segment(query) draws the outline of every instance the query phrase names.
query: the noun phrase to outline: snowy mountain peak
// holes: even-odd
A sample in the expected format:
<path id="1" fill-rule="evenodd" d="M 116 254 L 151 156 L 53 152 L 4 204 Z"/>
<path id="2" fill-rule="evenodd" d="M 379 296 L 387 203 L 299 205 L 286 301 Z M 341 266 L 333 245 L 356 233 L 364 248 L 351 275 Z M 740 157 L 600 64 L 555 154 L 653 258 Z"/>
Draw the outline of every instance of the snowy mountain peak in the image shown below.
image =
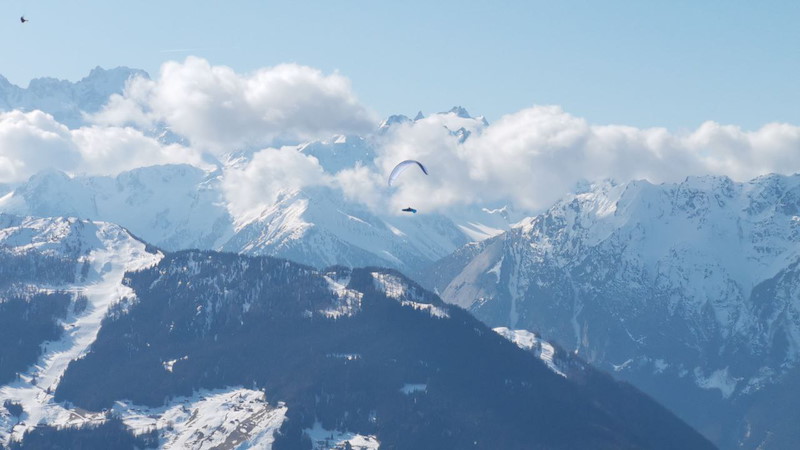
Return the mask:
<path id="1" fill-rule="evenodd" d="M 145 71 L 140 69 L 136 69 L 124 66 L 120 66 L 109 69 L 105 69 L 101 66 L 97 66 L 91 70 L 88 76 L 83 78 L 80 82 L 87 82 L 108 79 L 123 79 L 124 82 L 135 76 L 140 76 L 150 79 L 149 74 Z"/>
<path id="2" fill-rule="evenodd" d="M 0 199 L 0 204 L 5 212 L 22 215 L 34 215 L 42 217 L 60 216 L 77 217 L 89 217 L 88 212 L 80 205 L 75 203 L 75 199 L 80 198 L 81 192 L 80 186 L 76 186 L 68 175 L 58 170 L 45 170 L 34 175 L 23 185 L 12 193 Z M 33 209 L 28 206 L 36 205 Z"/>
<path id="3" fill-rule="evenodd" d="M 618 241 L 627 243 L 625 249 L 616 254 L 620 257 L 634 258 L 650 277 L 657 277 L 659 268 L 664 269 L 664 259 L 670 259 L 677 253 L 699 265 L 710 264 L 724 271 L 748 295 L 753 286 L 773 276 L 785 265 L 799 256 L 797 215 L 800 208 L 800 176 L 762 177 L 746 183 L 736 183 L 726 177 L 689 177 L 681 183 L 656 185 L 641 180 L 618 185 L 608 182 L 593 185 L 588 192 L 568 196 L 542 215 L 523 221 L 519 226 L 525 236 L 540 245 L 556 246 L 563 251 L 560 255 L 564 264 L 579 261 L 587 251 L 604 247 Z"/>
<path id="4" fill-rule="evenodd" d="M 681 182 L 655 185 L 644 180 L 618 184 L 609 181 L 594 183 L 567 196 L 542 214 L 523 220 L 506 233 L 459 250 L 428 271 L 426 286 L 438 289 L 445 301 L 466 307 L 491 326 L 535 330 L 550 341 L 571 349 L 592 363 L 648 388 L 650 394 L 690 415 L 698 407 L 708 412 L 695 423 L 711 426 L 712 408 L 730 409 L 729 401 L 779 393 L 789 378 L 800 369 L 800 176 L 771 175 L 740 183 L 723 176 L 690 177 Z M 674 399 L 693 397 L 685 389 L 700 391 L 705 403 L 680 404 Z M 736 434 L 732 429 L 725 439 Z"/>
<path id="5" fill-rule="evenodd" d="M 394 125 L 411 123 L 413 121 L 405 115 L 400 114 L 398 115 L 392 115 L 380 123 L 379 130 L 385 130 L 389 128 Z"/>
<path id="6" fill-rule="evenodd" d="M 232 235 L 232 220 L 226 208 L 219 184 L 218 173 L 205 171 L 189 165 L 166 165 L 141 168 L 122 173 L 115 177 L 70 177 L 62 172 L 50 171 L 39 173 L 12 193 L 0 198 L 0 211 L 21 215 L 50 216 L 73 216 L 122 224 L 138 236 L 163 248 L 169 249 L 192 248 L 213 248 Z"/>
<path id="7" fill-rule="evenodd" d="M 118 232 L 122 232 L 121 228 L 111 225 L 98 224 L 73 218 L 44 218 L 22 217 L 0 213 L 0 245 L 6 251 L 16 254 L 24 254 L 32 251 L 53 256 L 77 258 L 85 255 L 103 245 L 98 237 L 99 227 L 116 227 Z"/>
<path id="8" fill-rule="evenodd" d="M 39 93 L 55 93 L 56 90 L 61 89 L 68 89 L 73 83 L 66 80 L 57 79 L 52 77 L 41 77 L 30 80 L 28 87 L 28 90 Z"/>
<path id="9" fill-rule="evenodd" d="M 464 107 L 460 106 L 454 106 L 454 107 L 450 109 L 450 110 L 442 114 L 448 114 L 446 113 L 454 114 L 458 117 L 463 118 L 470 119 L 472 118 L 468 112 Z"/>
<path id="10" fill-rule="evenodd" d="M 336 264 L 355 266 L 377 265 L 400 268 L 423 267 L 466 243 L 472 235 L 483 237 L 497 233 L 508 225 L 494 220 L 490 228 L 480 226 L 492 217 L 487 213 L 475 214 L 468 223 L 476 229 L 464 229 L 445 216 L 434 214 L 412 217 L 388 213 L 378 214 L 358 203 L 347 201 L 336 188 L 324 186 L 285 190 L 271 203 L 233 217 L 219 171 L 210 172 L 187 165 L 166 165 L 142 168 L 122 173 L 115 177 L 71 177 L 61 172 L 51 171 L 38 174 L 12 192 L 0 197 L 0 211 L 17 215 L 50 216 L 72 216 L 121 224 L 146 241 L 166 250 L 199 248 L 285 257 L 321 268 Z M 332 172 L 374 158 L 371 147 L 362 138 L 349 137 L 326 142 L 313 142 L 299 150 L 317 158 L 327 171 Z"/>
<path id="11" fill-rule="evenodd" d="M 147 73 L 141 70 L 119 67 L 107 70 L 96 66 L 89 75 L 76 82 L 47 77 L 32 79 L 26 89 L 9 83 L 5 78 L 0 77 L 0 111 L 19 109 L 25 111 L 40 110 L 50 114 L 57 120 L 71 128 L 76 128 L 84 124 L 83 114 L 97 112 L 108 100 L 111 95 L 121 93 L 130 78 L 139 76 L 148 77 Z"/>

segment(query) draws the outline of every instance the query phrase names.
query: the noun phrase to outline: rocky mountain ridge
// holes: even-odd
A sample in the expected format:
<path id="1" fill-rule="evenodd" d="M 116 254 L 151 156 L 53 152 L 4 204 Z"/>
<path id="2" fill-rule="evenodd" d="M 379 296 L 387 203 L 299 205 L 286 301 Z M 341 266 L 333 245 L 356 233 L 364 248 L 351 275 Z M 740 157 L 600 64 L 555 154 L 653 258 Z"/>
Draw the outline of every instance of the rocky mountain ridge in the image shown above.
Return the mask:
<path id="1" fill-rule="evenodd" d="M 46 443 L 75 447 L 113 441 L 124 447 L 143 446 L 294 448 L 331 448 L 337 445 L 456 448 L 574 448 L 578 446 L 597 448 L 712 448 L 701 436 L 642 394 L 562 355 L 560 368 L 579 367 L 559 374 L 545 364 L 551 348 L 539 342 L 547 357 L 521 349 L 456 307 L 447 304 L 394 270 L 335 267 L 322 271 L 280 259 L 201 251 L 163 252 L 141 242 L 116 225 L 72 219 L 40 219 L 3 216 L 0 231 L 0 247 L 26 274 L 24 284 L 0 290 L 0 318 L 24 321 L 11 333 L 0 333 L 0 358 L 9 358 L 10 340 L 29 339 L 40 351 L 31 362 L 19 361 L 18 372 L 0 383 L 0 439 L 13 447 Z M 49 264 L 29 264 L 33 255 L 46 255 L 72 268 L 55 280 Z M 30 314 L 47 302 L 59 303 L 45 314 Z M 39 323 L 47 323 L 55 335 L 37 332 Z M 518 332 L 526 343 L 531 336 Z"/>
<path id="2" fill-rule="evenodd" d="M 642 181 L 618 184 L 611 182 L 597 183 L 585 191 L 568 196 L 540 215 L 524 220 L 507 233 L 464 247 L 418 276 L 425 285 L 440 292 L 444 300 L 467 308 L 489 325 L 537 330 L 544 338 L 571 349 L 594 365 L 629 380 L 667 405 L 725 448 L 742 445 L 751 448 L 796 442 L 796 434 L 785 430 L 791 414 L 771 422 L 751 412 L 785 386 L 784 395 L 798 395 L 790 380 L 797 371 L 800 342 L 800 300 L 798 268 L 800 261 L 800 176 L 767 175 L 742 184 L 723 177 L 688 178 L 682 183 L 655 185 Z"/>

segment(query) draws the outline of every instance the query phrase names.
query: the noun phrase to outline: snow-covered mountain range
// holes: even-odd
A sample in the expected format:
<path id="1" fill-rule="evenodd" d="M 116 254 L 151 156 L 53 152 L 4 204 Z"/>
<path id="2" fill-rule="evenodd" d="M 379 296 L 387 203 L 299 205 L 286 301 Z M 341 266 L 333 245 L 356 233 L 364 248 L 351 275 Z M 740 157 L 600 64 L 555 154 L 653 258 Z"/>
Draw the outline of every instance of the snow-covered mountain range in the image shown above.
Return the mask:
<path id="1" fill-rule="evenodd" d="M 135 76 L 148 77 L 147 73 L 141 70 L 120 67 L 108 70 L 96 66 L 88 76 L 74 83 L 69 81 L 52 78 L 38 78 L 32 80 L 27 88 L 17 87 L 0 74 L 0 111 L 20 110 L 25 111 L 40 110 L 51 114 L 55 119 L 71 128 L 75 128 L 85 123 L 84 115 L 97 112 L 106 104 L 111 95 L 121 93 L 127 80 Z"/>
<path id="2" fill-rule="evenodd" d="M 53 392 L 71 359 L 86 353 L 110 305 L 131 292 L 120 282 L 126 270 L 158 264 L 164 254 L 187 249 L 216 250 L 255 256 L 285 257 L 320 270 L 334 265 L 391 267 L 409 273 L 448 302 L 463 307 L 544 362 L 556 375 L 576 378 L 590 368 L 558 348 L 566 348 L 596 366 L 634 383 L 724 448 L 786 448 L 800 440 L 795 424 L 800 414 L 778 412 L 800 402 L 800 194 L 800 176 L 766 176 L 741 184 L 724 177 L 689 178 L 682 183 L 655 185 L 645 182 L 588 184 L 539 215 L 525 219 L 501 204 L 447 209 L 446 213 L 403 215 L 353 200 L 338 186 L 324 183 L 281 189 L 259 209 L 242 214 L 237 208 L 237 193 L 229 190 L 225 175 L 251 165 L 260 147 L 204 155 L 204 167 L 177 164 L 142 167 L 109 176 L 92 176 L 48 170 L 19 183 L 0 184 L 0 213 L 15 214 L 1 218 L 0 274 L 8 312 L 44 298 L 33 317 L 43 322 L 18 354 L 0 355 L 0 378 L 9 377 L 0 397 L 30 412 L 41 423 L 101 423 L 115 434 L 102 413 L 79 414 L 52 399 Z M 219 431 L 212 440 L 198 440 L 195 428 L 184 426 L 195 413 L 221 407 L 243 424 L 253 422 L 253 414 L 270 418 L 270 425 L 247 435 L 269 435 L 285 421 L 285 406 L 270 401 L 248 383 L 183 391 L 173 403 L 145 405 L 127 401 L 112 407 L 138 434 L 171 422 L 172 434 L 159 436 L 176 445 L 215 445 L 243 438 L 216 416 L 205 421 Z M 34 80 L 26 90 L 0 79 L 0 110 L 43 110 L 71 128 L 80 127 L 134 76 L 148 75 L 127 68 L 97 69 L 77 83 L 47 79 Z M 390 116 L 368 136 L 343 135 L 285 146 L 281 150 L 312 157 L 325 177 L 380 164 L 380 141 L 394 129 L 426 119 L 420 112 L 414 119 L 402 115 Z M 449 139 L 463 143 L 488 124 L 482 117 L 473 118 L 461 107 L 438 114 L 448 123 Z M 370 442 L 373 437 L 307 422 L 308 436 L 327 434 Z M 164 126 L 143 132 L 163 143 L 187 143 Z M 344 282 L 327 276 L 339 299 L 359 297 Z M 379 275 L 375 281 L 387 295 L 408 286 Z M 180 370 L 183 354 L 157 361 L 164 371 Z M 13 425 L 6 438 L 32 430 L 28 421 Z M 348 302 L 327 311 L 332 315 L 349 317 Z M 446 307 L 405 305 L 446 316 Z M 428 388 L 424 382 L 402 387 L 411 394 Z M 61 323 L 78 327 L 80 334 L 61 334 Z M 8 412 L 4 425 L 21 419 Z"/>
<path id="3" fill-rule="evenodd" d="M 337 264 L 352 266 L 375 265 L 409 270 L 435 261 L 470 241 L 470 236 L 448 217 L 434 214 L 411 217 L 387 214 L 379 216 L 355 202 L 348 202 L 332 188 L 323 186 L 300 189 L 288 189 L 253 219 L 239 224 L 230 213 L 222 190 L 220 174 L 185 165 L 143 167 L 114 177 L 71 177 L 61 172 L 53 171 L 40 173 L 0 199 L 0 212 L 43 217 L 68 216 L 119 223 L 143 239 L 167 250 L 192 249 L 210 249 L 257 255 L 281 256 L 320 268 Z M 481 214 L 495 226 L 503 226 L 505 219 L 486 213 Z"/>
<path id="4" fill-rule="evenodd" d="M 598 372 L 529 333 L 489 329 L 461 309 L 447 304 L 393 270 L 342 268 L 319 271 L 286 260 L 201 251 L 165 253 L 142 242 L 117 225 L 67 218 L 45 219 L 0 215 L 1 275 L 12 282 L 0 286 L 0 362 L 0 445 L 83 447 L 91 446 L 187 448 L 331 448 L 342 446 L 418 448 L 521 448 L 712 448 L 710 443 L 654 401 Z"/>
<path id="5" fill-rule="evenodd" d="M 782 448 L 800 437 L 793 425 L 799 418 L 794 412 L 770 415 L 764 406 L 777 397 L 800 399 L 797 383 L 800 349 L 800 176 L 770 175 L 741 184 L 724 177 L 687 178 L 683 183 L 656 185 L 641 181 L 619 184 L 608 182 L 595 184 L 583 191 L 566 197 L 544 213 L 521 222 L 505 234 L 464 247 L 418 276 L 423 283 L 441 293 L 444 300 L 465 307 L 489 325 L 536 330 L 545 338 L 573 350 L 594 365 L 631 381 L 664 403 L 725 448 Z"/>
<path id="6" fill-rule="evenodd" d="M 235 194 L 225 192 L 224 177 L 226 171 L 248 166 L 259 149 L 251 149 L 227 154 L 220 158 L 207 154 L 208 164 L 202 168 L 186 165 L 163 165 L 138 168 L 112 176 L 69 175 L 55 170 L 42 171 L 25 182 L 0 187 L 0 212 L 41 217 L 71 216 L 120 224 L 148 242 L 168 250 L 191 249 L 209 249 L 285 257 L 320 268 L 336 264 L 355 266 L 377 265 L 409 271 L 443 257 L 468 242 L 492 236 L 508 228 L 511 219 L 506 210 L 490 210 L 479 207 L 468 207 L 448 214 L 400 215 L 386 208 L 375 210 L 345 196 L 337 187 L 325 185 L 281 189 L 276 199 L 244 217 L 234 212 Z M 78 83 L 46 79 L 34 80 L 28 90 L 0 82 L 0 109 L 40 109 L 72 126 L 83 124 L 87 113 L 97 112 L 111 93 L 120 93 L 131 76 L 147 75 L 124 67 L 108 71 L 98 68 Z M 343 170 L 375 164 L 377 139 L 393 126 L 411 122 L 406 116 L 392 116 L 369 136 L 338 136 L 291 146 L 294 151 L 315 159 L 325 174 L 336 174 Z M 453 123 L 481 127 L 487 123 L 482 117 L 472 119 L 463 108 L 457 107 L 440 115 L 452 117 Z M 162 140 L 177 139 L 165 129 L 146 131 Z M 453 133 L 465 137 L 469 134 L 463 127 Z"/>

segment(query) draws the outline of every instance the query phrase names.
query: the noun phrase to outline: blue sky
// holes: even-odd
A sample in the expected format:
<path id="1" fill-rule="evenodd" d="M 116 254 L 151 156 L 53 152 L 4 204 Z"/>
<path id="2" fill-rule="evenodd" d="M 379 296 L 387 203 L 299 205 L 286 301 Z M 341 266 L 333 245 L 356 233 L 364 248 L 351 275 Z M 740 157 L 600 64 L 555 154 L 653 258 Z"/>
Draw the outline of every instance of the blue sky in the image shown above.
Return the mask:
<path id="1" fill-rule="evenodd" d="M 184 0 L 123 2 L 112 1 L 6 0 L 0 6 L 0 73 L 23 87 L 32 77 L 47 76 L 77 80 L 95 66 L 112 67 L 120 65 L 141 68 L 155 75 L 162 62 L 197 55 L 241 73 L 290 61 L 347 76 L 360 100 L 381 115 L 440 111 L 459 104 L 492 120 L 536 104 L 554 104 L 594 124 L 622 124 L 640 127 L 663 126 L 675 131 L 695 128 L 708 119 L 753 130 L 770 121 L 800 124 L 800 2 L 688 1 L 617 1 L 613 2 L 537 1 L 476 2 L 436 1 L 231 1 Z M 21 13 L 31 22 L 19 24 Z"/>

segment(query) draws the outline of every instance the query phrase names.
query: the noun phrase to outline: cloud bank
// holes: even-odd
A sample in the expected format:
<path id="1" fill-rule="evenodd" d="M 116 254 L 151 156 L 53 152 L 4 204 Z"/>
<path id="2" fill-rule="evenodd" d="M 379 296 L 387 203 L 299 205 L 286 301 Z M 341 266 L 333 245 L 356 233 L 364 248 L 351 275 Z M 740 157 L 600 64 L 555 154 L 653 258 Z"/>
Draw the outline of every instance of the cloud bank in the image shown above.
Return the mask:
<path id="1" fill-rule="evenodd" d="M 257 152 L 249 162 L 241 167 L 232 167 L 227 169 L 223 178 L 223 191 L 229 202 L 229 210 L 238 222 L 246 222 L 255 218 L 264 210 L 275 203 L 282 192 L 320 184 L 329 184 L 330 180 L 316 158 L 298 152 L 297 147 L 284 147 L 279 149 L 270 148 Z"/>
<path id="2" fill-rule="evenodd" d="M 56 121 L 51 115 L 38 111 L 27 112 L 12 111 L 0 114 L 0 183 L 14 183 L 24 181 L 41 170 L 56 169 L 75 174 L 100 175 L 111 175 L 139 167 L 173 163 L 186 163 L 201 167 L 208 167 L 199 152 L 177 144 L 165 145 L 130 127 L 87 127 L 71 130 Z"/>
<path id="3" fill-rule="evenodd" d="M 677 181 L 691 175 L 725 175 L 741 182 L 771 172 L 788 174 L 800 171 L 800 127 L 786 124 L 768 124 L 755 131 L 745 131 L 737 127 L 708 122 L 691 132 L 680 134 L 661 128 L 642 129 L 617 125 L 591 125 L 584 119 L 573 116 L 554 106 L 537 106 L 504 116 L 495 123 L 474 132 L 462 144 L 456 135 L 432 118 L 398 126 L 390 133 L 381 147 L 377 170 L 385 176 L 393 163 L 410 158 L 423 160 L 431 173 L 430 177 L 418 176 L 406 183 L 399 183 L 391 198 L 394 208 L 411 201 L 426 209 L 442 209 L 452 205 L 491 202 L 508 202 L 521 209 L 531 211 L 546 207 L 573 188 L 579 181 L 611 178 L 621 182 L 637 179 L 645 179 L 655 183 Z"/>
<path id="4" fill-rule="evenodd" d="M 42 169 L 56 168 L 74 174 L 112 175 L 138 167 L 170 163 L 184 163 L 207 168 L 210 155 L 220 155 L 247 148 L 251 157 L 224 168 L 222 187 L 236 217 L 252 217 L 275 201 L 283 190 L 322 185 L 339 191 L 343 197 L 379 211 L 396 211 L 410 205 L 425 213 L 472 205 L 488 206 L 511 205 L 523 213 L 543 209 L 572 189 L 579 181 L 612 178 L 620 182 L 641 178 L 655 183 L 678 181 L 689 175 L 726 175 L 741 182 L 771 172 L 788 174 L 800 171 L 800 126 L 772 123 L 752 131 L 708 121 L 692 131 L 676 133 L 663 128 L 644 129 L 620 125 L 594 125 L 555 106 L 534 106 L 502 117 L 492 124 L 451 113 L 437 114 L 414 121 L 399 122 L 378 132 L 374 114 L 358 101 L 346 77 L 294 64 L 285 64 L 244 74 L 193 57 L 164 64 L 157 79 L 131 78 L 122 95 L 114 95 L 86 127 L 70 130 L 42 111 L 0 113 L 0 183 L 19 183 Z M 324 164 L 290 144 L 329 138 L 334 134 L 366 134 L 377 158 L 334 172 L 326 172 Z M 416 158 L 427 165 L 430 176 L 409 170 L 389 189 L 385 180 L 396 162 Z M 170 144 L 152 136 L 164 127 L 182 139 Z"/>
<path id="5" fill-rule="evenodd" d="M 183 62 L 169 62 L 164 64 L 157 79 L 151 80 L 141 77 L 131 80 L 122 95 L 114 95 L 104 109 L 90 118 L 95 124 L 116 125 L 136 124 L 140 127 L 151 127 L 159 123 L 185 137 L 196 147 L 216 152 L 223 152 L 267 145 L 277 141 L 290 142 L 324 138 L 336 133 L 363 133 L 371 131 L 377 123 L 376 116 L 358 101 L 352 90 L 348 79 L 338 74 L 325 75 L 319 70 L 295 64 L 285 64 L 259 70 L 250 74 L 238 74 L 228 67 L 210 65 L 208 61 L 191 56 Z"/>

